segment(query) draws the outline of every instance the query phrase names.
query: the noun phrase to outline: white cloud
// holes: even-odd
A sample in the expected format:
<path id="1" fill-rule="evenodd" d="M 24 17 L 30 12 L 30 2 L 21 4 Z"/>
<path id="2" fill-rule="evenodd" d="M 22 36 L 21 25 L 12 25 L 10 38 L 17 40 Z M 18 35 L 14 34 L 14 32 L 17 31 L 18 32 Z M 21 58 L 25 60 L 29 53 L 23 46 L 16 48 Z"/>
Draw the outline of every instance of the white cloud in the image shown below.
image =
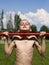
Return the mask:
<path id="1" fill-rule="evenodd" d="M 18 16 L 19 14 L 21 19 L 25 19 L 29 20 L 31 24 L 33 24 L 37 25 L 38 28 L 38 25 L 47 25 L 48 27 L 49 23 L 49 14 L 46 10 L 42 9 L 37 9 L 37 11 L 35 13 L 33 12 L 24 13 L 24 14 L 19 11 L 18 14 Z"/>
<path id="2" fill-rule="evenodd" d="M 19 17 L 22 19 L 28 19 L 26 20 L 30 21 L 31 24 L 35 24 L 37 27 L 41 27 L 41 25 L 45 25 L 49 26 L 49 12 L 48 12 L 44 9 L 38 9 L 36 10 L 38 11 L 34 12 L 29 11 L 28 13 L 24 13 L 24 14 L 20 11 L 19 10 L 17 14 L 21 16 Z M 15 12 L 9 11 L 11 12 L 6 12 L 6 14 L 4 14 L 3 23 L 4 21 L 4 27 L 6 27 L 7 20 L 9 19 L 9 14 L 12 14 L 12 21 L 14 21 L 14 18 Z"/>

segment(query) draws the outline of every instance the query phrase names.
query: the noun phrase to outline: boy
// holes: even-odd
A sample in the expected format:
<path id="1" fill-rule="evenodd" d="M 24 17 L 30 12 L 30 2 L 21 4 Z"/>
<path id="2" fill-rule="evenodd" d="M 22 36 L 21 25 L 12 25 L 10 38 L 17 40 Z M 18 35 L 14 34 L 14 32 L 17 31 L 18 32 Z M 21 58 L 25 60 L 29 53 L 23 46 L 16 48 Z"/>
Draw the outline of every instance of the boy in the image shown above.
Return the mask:
<path id="1" fill-rule="evenodd" d="M 45 35 L 44 37 L 45 32 L 41 32 L 40 35 L 42 38 L 42 45 L 39 45 L 39 43 L 36 37 L 37 36 L 31 35 L 33 36 L 29 35 L 31 36 L 19 36 L 17 35 L 12 38 L 16 37 L 16 39 L 13 39 L 12 43 L 8 46 L 7 42 L 8 44 L 8 41 L 6 37 L 4 37 L 4 41 L 5 53 L 9 56 L 12 52 L 13 49 L 16 45 L 16 65 L 32 65 L 32 61 L 33 55 L 34 45 L 35 45 L 39 53 L 44 56 L 45 54 Z M 21 20 L 20 23 L 19 30 L 18 30 L 20 33 L 20 35 L 22 31 L 23 32 L 27 33 L 31 31 L 30 23 L 25 19 L 23 20 Z M 8 32 L 4 32 L 4 34 L 8 36 Z"/>

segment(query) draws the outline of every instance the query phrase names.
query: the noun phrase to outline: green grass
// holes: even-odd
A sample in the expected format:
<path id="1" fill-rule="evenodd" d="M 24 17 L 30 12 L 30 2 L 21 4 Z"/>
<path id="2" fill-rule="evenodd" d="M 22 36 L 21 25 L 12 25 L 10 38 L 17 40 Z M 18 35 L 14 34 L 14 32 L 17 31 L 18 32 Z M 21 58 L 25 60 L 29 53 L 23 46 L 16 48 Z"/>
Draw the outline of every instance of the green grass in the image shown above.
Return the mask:
<path id="1" fill-rule="evenodd" d="M 11 56 L 7 57 L 4 51 L 4 45 L 2 44 L 0 44 L 0 65 L 14 65 L 15 63 L 15 49 L 13 52 Z"/>
<path id="2" fill-rule="evenodd" d="M 46 42 L 46 53 L 45 57 L 41 56 L 40 55 L 37 51 L 35 47 L 34 49 L 34 53 L 32 65 L 49 65 L 49 41 L 47 39 Z M 12 55 L 10 57 L 6 57 L 4 50 L 4 44 L 0 44 L 0 65 L 14 65 L 15 63 L 15 48 L 13 51 Z"/>
<path id="3" fill-rule="evenodd" d="M 33 60 L 32 64 L 33 62 L 33 65 L 49 65 L 49 40 L 46 40 L 46 55 L 44 57 L 39 54 L 36 49 L 35 47 L 34 49 L 34 53 Z"/>

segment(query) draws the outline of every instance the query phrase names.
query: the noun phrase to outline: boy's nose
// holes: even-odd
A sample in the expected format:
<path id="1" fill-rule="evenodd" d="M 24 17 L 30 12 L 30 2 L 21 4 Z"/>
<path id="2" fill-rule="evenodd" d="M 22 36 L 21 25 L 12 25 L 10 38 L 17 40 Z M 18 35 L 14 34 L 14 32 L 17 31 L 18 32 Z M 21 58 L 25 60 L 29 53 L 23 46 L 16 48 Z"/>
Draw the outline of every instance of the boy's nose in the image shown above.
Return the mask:
<path id="1" fill-rule="evenodd" d="M 25 23 L 23 26 L 24 27 L 26 27 Z"/>

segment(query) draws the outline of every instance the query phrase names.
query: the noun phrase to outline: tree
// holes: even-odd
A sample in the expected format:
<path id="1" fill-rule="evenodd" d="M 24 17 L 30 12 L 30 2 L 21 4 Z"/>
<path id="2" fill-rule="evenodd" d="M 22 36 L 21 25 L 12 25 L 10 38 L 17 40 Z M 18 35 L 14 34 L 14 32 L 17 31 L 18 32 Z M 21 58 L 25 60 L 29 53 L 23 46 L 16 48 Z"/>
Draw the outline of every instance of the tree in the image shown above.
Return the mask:
<path id="1" fill-rule="evenodd" d="M 19 16 L 20 15 L 15 14 L 14 20 L 15 30 L 16 32 L 18 30 L 19 26 L 19 24 L 21 20 Z"/>
<path id="2" fill-rule="evenodd" d="M 3 19 L 4 11 L 2 9 L 2 12 L 0 14 L 0 31 L 4 30 L 3 29 Z"/>
<path id="3" fill-rule="evenodd" d="M 2 27 L 2 31 L 3 29 L 3 19 L 4 11 L 2 9 L 1 17 Z"/>
<path id="4" fill-rule="evenodd" d="M 35 25 L 31 25 L 32 32 L 37 32 L 37 27 Z"/>
<path id="5" fill-rule="evenodd" d="M 49 32 L 49 30 L 47 26 L 43 25 L 40 29 L 40 31 L 44 31 Z"/>
<path id="6" fill-rule="evenodd" d="M 10 17 L 7 24 L 7 30 L 11 32 L 13 31 L 13 27 L 12 18 L 12 14 L 10 14 Z"/>

